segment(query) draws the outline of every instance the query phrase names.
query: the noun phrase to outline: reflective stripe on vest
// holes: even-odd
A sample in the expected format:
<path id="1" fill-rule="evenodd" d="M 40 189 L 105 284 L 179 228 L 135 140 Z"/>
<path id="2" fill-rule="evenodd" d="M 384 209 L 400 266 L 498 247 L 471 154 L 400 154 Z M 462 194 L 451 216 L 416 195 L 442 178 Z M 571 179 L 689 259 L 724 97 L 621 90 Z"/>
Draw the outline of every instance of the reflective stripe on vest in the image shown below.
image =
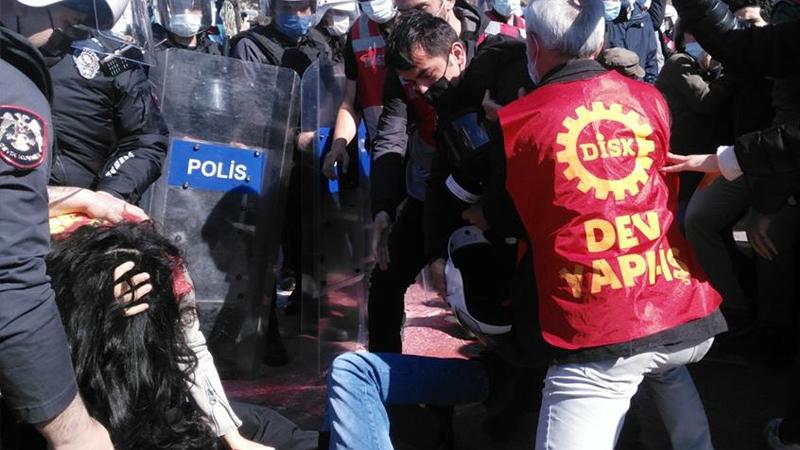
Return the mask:
<path id="1" fill-rule="evenodd" d="M 350 32 L 354 54 L 357 66 L 357 102 L 361 106 L 370 139 L 374 138 L 377 128 L 378 121 L 382 108 L 382 99 L 384 83 L 386 74 L 385 61 L 385 42 L 379 28 L 378 24 L 368 19 L 366 15 L 362 14 L 352 27 Z"/>

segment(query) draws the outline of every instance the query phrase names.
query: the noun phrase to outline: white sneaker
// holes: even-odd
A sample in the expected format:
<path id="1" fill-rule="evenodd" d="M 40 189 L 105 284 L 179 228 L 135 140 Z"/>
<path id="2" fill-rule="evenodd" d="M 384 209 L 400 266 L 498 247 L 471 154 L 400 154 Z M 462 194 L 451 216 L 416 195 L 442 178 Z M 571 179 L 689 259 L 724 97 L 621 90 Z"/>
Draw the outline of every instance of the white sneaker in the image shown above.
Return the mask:
<path id="1" fill-rule="evenodd" d="M 764 431 L 765 436 L 768 446 L 773 450 L 800 450 L 800 444 L 787 444 L 783 442 L 779 436 L 779 428 L 784 418 L 773 418 L 768 423 Z"/>

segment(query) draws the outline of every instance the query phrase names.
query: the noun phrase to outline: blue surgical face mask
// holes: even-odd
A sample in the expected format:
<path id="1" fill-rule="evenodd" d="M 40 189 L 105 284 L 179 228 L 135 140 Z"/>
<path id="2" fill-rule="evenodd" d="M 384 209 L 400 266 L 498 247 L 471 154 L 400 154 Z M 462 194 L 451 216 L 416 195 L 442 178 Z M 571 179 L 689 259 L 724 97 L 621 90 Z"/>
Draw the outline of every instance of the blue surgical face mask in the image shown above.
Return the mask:
<path id="1" fill-rule="evenodd" d="M 606 21 L 613 21 L 619 17 L 621 12 L 622 2 L 620 1 L 603 1 L 604 7 L 604 13 Z"/>
<path id="2" fill-rule="evenodd" d="M 296 39 L 306 35 L 311 27 L 312 25 L 312 16 L 282 15 L 284 14 L 278 16 L 277 25 L 278 30 L 287 37 Z"/>
<path id="3" fill-rule="evenodd" d="M 695 42 L 686 43 L 684 47 L 684 51 L 691 56 L 697 61 L 699 61 L 701 53 L 703 52 L 703 50 L 699 43 Z"/>

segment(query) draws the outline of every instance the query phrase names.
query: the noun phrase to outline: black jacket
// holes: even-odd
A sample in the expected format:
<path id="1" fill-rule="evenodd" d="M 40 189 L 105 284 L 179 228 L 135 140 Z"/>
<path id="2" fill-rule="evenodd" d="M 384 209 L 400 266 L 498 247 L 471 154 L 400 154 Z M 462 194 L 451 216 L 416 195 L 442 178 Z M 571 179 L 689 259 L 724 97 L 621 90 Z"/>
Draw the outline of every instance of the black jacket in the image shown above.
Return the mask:
<path id="1" fill-rule="evenodd" d="M 800 31 L 800 20 L 758 28 L 736 29 L 736 21 L 726 4 L 715 0 L 675 0 L 674 4 L 680 16 L 706 51 L 723 64 L 727 71 L 754 76 L 768 76 L 778 78 L 773 96 L 773 104 L 776 109 L 774 128 L 746 134 L 737 139 L 735 149 L 741 168 L 746 175 L 753 175 L 748 181 L 753 192 L 753 207 L 765 213 L 776 212 L 790 195 L 800 190 L 800 182 L 794 169 L 800 150 L 796 144 L 797 129 L 800 124 Z M 768 173 L 784 176 L 769 177 Z"/>
<path id="2" fill-rule="evenodd" d="M 81 76 L 78 61 L 82 54 L 86 61 L 103 57 L 102 53 L 86 50 L 74 49 L 72 53 L 61 58 L 49 68 L 54 88 L 52 111 L 57 143 L 56 157 L 51 174 L 51 183 L 57 185 L 75 186 L 108 192 L 134 204 L 151 183 L 160 176 L 168 145 L 168 129 L 158 107 L 145 71 L 140 65 L 133 64 L 125 71 L 114 76 L 104 73 L 103 69 L 97 70 L 92 78 L 88 72 Z M 88 45 L 109 47 L 110 43 L 93 40 Z"/>
<path id="3" fill-rule="evenodd" d="M 259 25 L 249 29 L 231 38 L 230 46 L 232 57 L 247 61 L 283 67 L 292 69 L 301 77 L 309 65 L 318 59 L 324 62 L 331 62 L 331 51 L 326 39 L 318 30 L 311 28 L 307 35 L 297 40 L 293 40 L 286 37 L 271 24 L 265 26 Z"/>
<path id="4" fill-rule="evenodd" d="M 383 109 L 376 134 L 372 141 L 371 192 L 372 216 L 381 211 L 387 212 L 393 220 L 396 209 L 406 196 L 405 174 L 404 169 L 409 131 L 415 128 L 417 120 L 414 114 L 414 109 L 408 107 L 406 95 L 397 74 L 388 68 L 383 93 Z M 453 12 L 462 22 L 461 40 L 465 45 L 469 54 L 474 54 L 479 39 L 489 22 L 488 18 L 468 3 L 458 0 Z"/>
<path id="5" fill-rule="evenodd" d="M 47 96 L 51 90 L 42 57 L 25 38 L 0 26 L 0 199 L 0 321 L 0 373 L 4 401 L 18 419 L 31 423 L 44 422 L 61 413 L 76 395 L 77 389 L 66 339 L 47 274 L 45 258 L 49 250 L 48 205 L 47 182 L 51 160 L 52 124 Z"/>
<path id="6" fill-rule="evenodd" d="M 434 159 L 425 202 L 425 226 L 426 254 L 430 260 L 444 256 L 449 235 L 461 224 L 460 215 L 465 205 L 451 194 L 444 183 L 451 174 L 463 185 L 480 193 L 489 177 L 490 171 L 496 169 L 491 163 L 488 149 L 469 156 L 469 160 L 455 161 L 453 139 L 445 138 L 450 122 L 469 112 L 477 112 L 479 120 L 488 134 L 490 123 L 485 118 L 482 102 L 485 92 L 489 91 L 493 100 L 502 105 L 517 99 L 521 90 L 528 92 L 533 86 L 527 72 L 527 59 L 525 42 L 503 36 L 490 36 L 478 47 L 477 52 L 470 60 L 460 80 L 437 105 L 437 153 Z"/>
<path id="7" fill-rule="evenodd" d="M 159 51 L 171 48 L 176 48 L 188 50 L 197 51 L 201 53 L 219 56 L 225 56 L 227 52 L 224 47 L 210 38 L 212 34 L 218 35 L 219 31 L 217 27 L 211 27 L 198 35 L 196 47 L 187 47 L 175 42 L 171 39 L 168 31 L 158 24 L 154 24 L 152 28 L 153 38 L 157 45 L 155 49 Z"/>

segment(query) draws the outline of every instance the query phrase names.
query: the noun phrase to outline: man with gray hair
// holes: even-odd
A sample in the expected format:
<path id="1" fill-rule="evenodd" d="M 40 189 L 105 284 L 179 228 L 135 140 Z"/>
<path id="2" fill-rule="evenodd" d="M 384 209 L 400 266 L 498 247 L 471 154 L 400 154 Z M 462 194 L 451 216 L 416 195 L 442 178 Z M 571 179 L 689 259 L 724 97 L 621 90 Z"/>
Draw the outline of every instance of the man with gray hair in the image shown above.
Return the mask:
<path id="1" fill-rule="evenodd" d="M 584 450 L 613 449 L 632 397 L 642 381 L 648 382 L 675 449 L 713 449 L 703 406 L 685 364 L 700 360 L 727 325 L 719 310 L 720 298 L 710 285 L 676 226 L 677 179 L 658 172 L 665 165 L 669 143 L 669 114 L 666 102 L 654 87 L 604 69 L 595 59 L 603 48 L 604 10 L 601 0 L 532 0 L 526 12 L 528 71 L 538 88 L 498 112 L 506 164 L 505 188 L 525 229 L 525 236 L 533 249 L 541 333 L 551 352 L 551 362 L 546 376 L 535 449 Z M 490 228 L 496 216 L 487 208 L 485 220 Z"/>

